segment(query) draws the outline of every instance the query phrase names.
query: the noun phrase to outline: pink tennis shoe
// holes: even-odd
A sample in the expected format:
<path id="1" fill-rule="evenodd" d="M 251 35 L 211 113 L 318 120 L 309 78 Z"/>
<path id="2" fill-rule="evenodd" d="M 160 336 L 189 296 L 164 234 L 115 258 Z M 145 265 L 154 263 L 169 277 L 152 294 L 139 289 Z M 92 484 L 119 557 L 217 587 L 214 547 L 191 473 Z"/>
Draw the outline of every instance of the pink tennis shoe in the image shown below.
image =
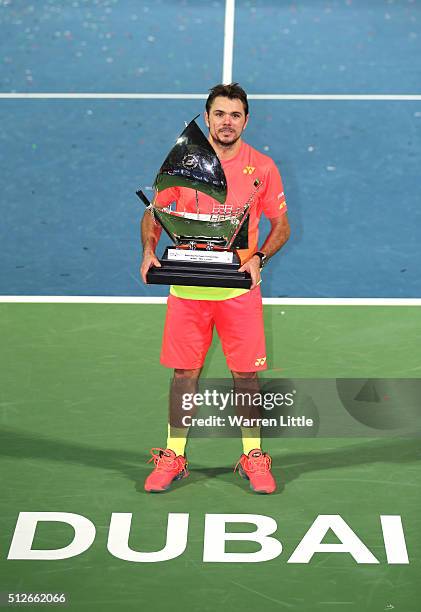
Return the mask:
<path id="1" fill-rule="evenodd" d="M 147 478 L 144 485 L 144 489 L 148 492 L 162 492 L 167 490 L 174 481 L 185 478 L 189 475 L 187 468 L 187 459 L 183 456 L 176 456 L 172 449 L 152 448 L 151 451 L 152 456 L 149 462 L 154 462 L 155 466 L 153 470 Z"/>
<path id="2" fill-rule="evenodd" d="M 270 494 L 276 490 L 276 483 L 271 471 L 271 458 L 267 453 L 263 453 L 260 449 L 253 449 L 248 455 L 242 454 L 234 469 L 235 472 L 238 466 L 238 469 L 240 476 L 250 481 L 250 488 L 257 493 Z"/>

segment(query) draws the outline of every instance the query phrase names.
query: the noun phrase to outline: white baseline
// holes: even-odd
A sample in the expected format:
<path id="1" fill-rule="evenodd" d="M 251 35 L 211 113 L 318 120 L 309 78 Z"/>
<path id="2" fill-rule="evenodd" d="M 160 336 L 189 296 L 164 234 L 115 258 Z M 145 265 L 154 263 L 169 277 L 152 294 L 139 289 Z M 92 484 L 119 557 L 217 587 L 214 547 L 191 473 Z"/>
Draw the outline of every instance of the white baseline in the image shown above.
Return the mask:
<path id="1" fill-rule="evenodd" d="M 15 99 L 25 99 L 29 100 L 40 99 L 66 99 L 70 100 L 81 99 L 92 99 L 113 100 L 117 99 L 128 100 L 192 100 L 207 99 L 208 93 L 97 93 L 93 92 L 89 93 L 83 92 L 78 93 L 54 92 L 39 92 L 35 93 L 15 92 L 6 93 L 2 92 L 0 95 L 0 100 Z M 248 99 L 253 100 L 304 101 L 407 101 L 421 101 L 421 94 L 315 94 L 273 93 L 271 94 L 248 94 Z"/>
<path id="2" fill-rule="evenodd" d="M 58 303 L 65 304 L 70 303 L 81 304 L 166 304 L 167 297 L 121 296 L 53 296 L 9 295 L 0 295 L 0 303 Z M 263 305 L 298 306 L 421 306 L 421 298 L 286 298 L 263 298 Z"/>

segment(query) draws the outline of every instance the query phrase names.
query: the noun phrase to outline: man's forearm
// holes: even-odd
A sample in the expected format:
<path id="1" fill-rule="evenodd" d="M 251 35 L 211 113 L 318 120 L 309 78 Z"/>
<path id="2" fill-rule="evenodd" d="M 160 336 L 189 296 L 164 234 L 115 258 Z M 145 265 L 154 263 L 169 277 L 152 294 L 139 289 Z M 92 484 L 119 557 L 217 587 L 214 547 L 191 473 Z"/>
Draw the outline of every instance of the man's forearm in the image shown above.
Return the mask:
<path id="1" fill-rule="evenodd" d="M 268 259 L 281 249 L 284 244 L 288 241 L 290 234 L 290 228 L 286 216 L 270 223 L 273 226 L 260 250 L 266 255 Z"/>
<path id="2" fill-rule="evenodd" d="M 141 239 L 144 252 L 149 251 L 155 252 L 157 245 L 159 241 L 162 229 L 160 225 L 154 221 L 152 214 L 146 209 L 141 224 Z"/>
<path id="3" fill-rule="evenodd" d="M 288 240 L 290 233 L 288 220 L 286 214 L 279 218 L 270 219 L 271 229 L 260 251 L 264 253 L 268 259 L 274 255 Z M 241 267 L 239 271 L 241 272 L 246 271 L 251 275 L 252 281 L 251 289 L 255 288 L 260 282 L 261 259 L 259 255 L 252 255 Z"/>

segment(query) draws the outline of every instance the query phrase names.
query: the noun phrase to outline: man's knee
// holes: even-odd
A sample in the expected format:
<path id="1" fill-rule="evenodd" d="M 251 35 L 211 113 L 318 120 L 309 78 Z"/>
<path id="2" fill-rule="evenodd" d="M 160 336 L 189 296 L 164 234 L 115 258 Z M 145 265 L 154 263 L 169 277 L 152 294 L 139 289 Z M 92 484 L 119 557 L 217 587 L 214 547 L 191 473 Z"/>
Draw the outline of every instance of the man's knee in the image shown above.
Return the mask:
<path id="1" fill-rule="evenodd" d="M 247 380 L 253 379 L 257 379 L 258 375 L 257 371 L 251 372 L 238 372 L 232 371 L 232 376 L 233 374 L 234 379 Z"/>
<path id="2" fill-rule="evenodd" d="M 184 369 L 174 369 L 174 378 L 175 380 L 186 379 L 198 379 L 200 375 L 201 371 L 201 367 L 196 369 L 190 369 L 192 370 Z"/>

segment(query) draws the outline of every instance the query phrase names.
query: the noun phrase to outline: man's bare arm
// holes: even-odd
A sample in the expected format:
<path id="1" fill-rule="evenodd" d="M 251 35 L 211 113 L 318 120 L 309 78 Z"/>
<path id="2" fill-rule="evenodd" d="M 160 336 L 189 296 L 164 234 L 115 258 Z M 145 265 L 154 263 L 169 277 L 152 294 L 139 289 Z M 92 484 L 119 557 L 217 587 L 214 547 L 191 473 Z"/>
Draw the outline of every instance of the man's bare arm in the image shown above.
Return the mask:
<path id="1" fill-rule="evenodd" d="M 280 217 L 270 219 L 271 229 L 260 251 L 266 255 L 268 259 L 274 255 L 287 241 L 290 235 L 290 228 L 287 216 L 287 212 Z M 260 282 L 260 259 L 257 255 L 251 257 L 240 269 L 240 271 L 246 271 L 250 273 L 252 280 L 251 290 Z"/>
<path id="2" fill-rule="evenodd" d="M 159 241 L 162 229 L 160 225 L 154 221 L 153 217 L 150 211 L 146 210 L 142 219 L 141 226 L 141 239 L 143 247 L 143 257 L 140 270 L 142 279 L 146 284 L 146 274 L 151 266 L 161 267 L 161 264 L 155 254 L 156 247 Z"/>
<path id="3" fill-rule="evenodd" d="M 260 250 L 262 252 L 266 255 L 268 259 L 281 249 L 284 244 L 286 243 L 290 236 L 290 228 L 286 212 L 280 217 L 270 219 L 271 229 L 265 241 Z"/>

